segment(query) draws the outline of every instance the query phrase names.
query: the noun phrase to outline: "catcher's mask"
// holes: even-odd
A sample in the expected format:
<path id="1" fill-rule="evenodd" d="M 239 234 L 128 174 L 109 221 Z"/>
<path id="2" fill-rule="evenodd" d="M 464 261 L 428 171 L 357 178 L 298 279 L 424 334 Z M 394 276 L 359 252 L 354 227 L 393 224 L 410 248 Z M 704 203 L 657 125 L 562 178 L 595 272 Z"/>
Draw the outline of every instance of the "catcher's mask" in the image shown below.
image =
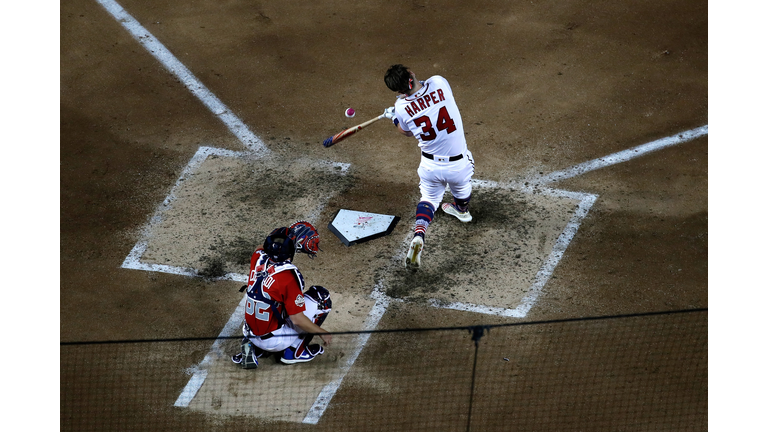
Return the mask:
<path id="1" fill-rule="evenodd" d="M 296 251 L 294 241 L 289 236 L 289 229 L 286 227 L 282 227 L 274 230 L 268 235 L 264 242 L 263 249 L 272 261 L 277 262 L 289 261 L 293 259 Z"/>

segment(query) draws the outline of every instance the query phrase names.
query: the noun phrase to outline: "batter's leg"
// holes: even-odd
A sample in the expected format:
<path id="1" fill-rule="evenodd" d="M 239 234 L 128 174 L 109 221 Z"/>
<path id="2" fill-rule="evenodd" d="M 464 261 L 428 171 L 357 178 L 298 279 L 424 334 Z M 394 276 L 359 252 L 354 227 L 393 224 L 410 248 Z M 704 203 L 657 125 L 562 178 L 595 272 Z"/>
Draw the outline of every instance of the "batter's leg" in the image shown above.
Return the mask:
<path id="1" fill-rule="evenodd" d="M 405 260 L 405 264 L 406 268 L 415 269 L 421 266 L 421 254 L 423 250 L 426 231 L 434 216 L 435 207 L 430 202 L 422 201 L 417 205 L 416 220 L 414 227 L 414 236 L 409 247 L 409 250 Z"/>
<path id="2" fill-rule="evenodd" d="M 454 198 L 453 203 L 443 203 L 441 206 L 442 210 L 446 213 L 456 217 L 462 222 L 467 223 L 472 221 L 472 217 L 468 209 L 471 196 L 464 199 Z"/>
<path id="3" fill-rule="evenodd" d="M 435 208 L 430 202 L 422 201 L 418 203 L 416 211 L 416 221 L 414 227 L 414 236 L 420 236 L 423 240 L 425 237 L 426 231 L 429 225 L 433 221 Z"/>
<path id="4" fill-rule="evenodd" d="M 474 173 L 474 162 L 471 157 L 471 153 L 468 152 L 467 161 L 463 168 L 453 178 L 448 181 L 453 199 L 453 203 L 443 203 L 441 207 L 443 211 L 458 218 L 462 222 L 466 223 L 471 221 L 472 217 L 469 211 L 469 203 L 472 193 L 472 186 L 471 179 Z"/>

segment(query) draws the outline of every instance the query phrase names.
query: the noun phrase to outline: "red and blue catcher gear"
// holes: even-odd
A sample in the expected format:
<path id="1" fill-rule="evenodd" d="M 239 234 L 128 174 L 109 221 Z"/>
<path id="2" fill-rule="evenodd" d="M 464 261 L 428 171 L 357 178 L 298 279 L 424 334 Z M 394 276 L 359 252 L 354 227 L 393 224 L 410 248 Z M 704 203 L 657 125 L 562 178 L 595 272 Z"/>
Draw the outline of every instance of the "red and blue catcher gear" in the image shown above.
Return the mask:
<path id="1" fill-rule="evenodd" d="M 305 298 L 309 298 L 318 304 L 318 311 L 329 312 L 332 308 L 332 301 L 330 297 L 330 293 L 324 286 L 312 285 L 304 294 Z"/>
<path id="2" fill-rule="evenodd" d="M 311 259 L 315 257 L 320 250 L 319 245 L 319 235 L 316 228 L 310 223 L 306 221 L 297 221 L 289 227 L 289 236 L 294 242 L 297 251 L 308 254 Z"/>
<path id="3" fill-rule="evenodd" d="M 313 285 L 304 293 L 305 299 L 309 302 L 307 308 L 308 313 L 314 312 L 314 316 L 310 318 L 314 324 L 321 326 L 331 311 L 332 303 L 330 296 L 330 292 L 325 288 L 317 285 Z M 323 353 L 323 348 L 316 344 L 311 344 L 314 335 L 310 334 L 305 334 L 301 336 L 302 340 L 298 346 L 285 348 L 281 361 L 288 364 L 313 360 L 315 356 Z M 316 307 L 310 304 L 315 303 Z"/>
<path id="4" fill-rule="evenodd" d="M 266 252 L 258 248 L 254 253 L 251 260 L 251 269 L 246 293 L 245 320 L 251 332 L 256 336 L 264 336 L 278 329 L 284 325 L 288 316 L 304 312 L 305 308 L 303 295 L 304 279 L 297 267 L 289 262 L 283 262 L 275 263 Z"/>

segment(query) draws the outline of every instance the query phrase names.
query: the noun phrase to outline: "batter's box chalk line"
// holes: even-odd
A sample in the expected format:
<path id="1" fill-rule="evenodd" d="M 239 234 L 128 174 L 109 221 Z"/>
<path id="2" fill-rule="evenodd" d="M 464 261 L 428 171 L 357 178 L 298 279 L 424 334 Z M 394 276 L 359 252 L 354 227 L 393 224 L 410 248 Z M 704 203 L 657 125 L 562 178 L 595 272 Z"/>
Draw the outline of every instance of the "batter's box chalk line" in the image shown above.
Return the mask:
<path id="1" fill-rule="evenodd" d="M 140 238 L 129 253 L 122 264 L 122 268 L 172 274 L 193 277 L 200 277 L 198 269 L 175 266 L 142 262 L 141 259 L 147 249 L 154 230 L 163 221 L 165 212 L 171 209 L 176 199 L 177 192 L 204 162 L 208 157 L 212 156 L 247 159 L 254 158 L 254 153 L 248 152 L 240 152 L 203 146 L 195 153 L 184 169 L 168 195 L 157 208 L 147 224 L 141 231 Z M 338 168 L 337 172 L 341 175 L 346 175 L 351 164 L 326 161 L 315 161 L 319 165 L 323 165 L 333 168 Z M 316 208 L 307 215 L 307 221 L 314 223 L 318 219 L 330 196 L 326 196 Z M 211 279 L 216 281 L 223 280 L 228 280 L 247 283 L 247 275 L 235 273 L 228 273 L 223 276 Z"/>
<path id="2" fill-rule="evenodd" d="M 534 277 L 534 281 L 527 291 L 520 304 L 511 309 L 463 302 L 446 302 L 435 299 L 427 300 L 428 304 L 433 307 L 498 316 L 518 318 L 524 318 L 536 302 L 546 284 L 549 280 L 569 244 L 574 237 L 581 223 L 598 197 L 596 194 L 563 190 L 540 186 L 526 186 L 522 183 L 515 182 L 503 183 L 477 179 L 472 179 L 473 188 L 481 188 L 507 190 L 512 189 L 527 194 L 537 194 L 559 198 L 565 198 L 577 201 L 573 214 L 556 240 L 551 251 Z M 392 258 L 391 265 L 400 266 L 407 252 L 413 235 L 409 231 L 404 237 L 400 251 Z M 405 301 L 402 299 L 392 299 L 383 290 L 383 283 L 379 282 L 373 290 L 372 299 L 386 298 L 390 301 Z"/>

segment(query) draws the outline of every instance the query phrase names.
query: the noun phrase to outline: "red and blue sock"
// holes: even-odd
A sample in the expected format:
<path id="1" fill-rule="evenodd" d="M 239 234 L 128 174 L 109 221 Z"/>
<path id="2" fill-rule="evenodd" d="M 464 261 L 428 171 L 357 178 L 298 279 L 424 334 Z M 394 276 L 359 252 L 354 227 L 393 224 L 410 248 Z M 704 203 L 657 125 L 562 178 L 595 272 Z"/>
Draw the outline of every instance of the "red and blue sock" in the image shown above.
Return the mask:
<path id="1" fill-rule="evenodd" d="M 462 213 L 467 211 L 468 209 L 469 202 L 471 198 L 471 195 L 465 199 L 459 199 L 454 197 L 454 201 L 453 201 L 457 209 Z"/>
<path id="2" fill-rule="evenodd" d="M 416 220 L 414 228 L 414 235 L 420 236 L 424 239 L 426 231 L 434 216 L 435 209 L 430 203 L 425 201 L 418 202 L 416 213 Z"/>

